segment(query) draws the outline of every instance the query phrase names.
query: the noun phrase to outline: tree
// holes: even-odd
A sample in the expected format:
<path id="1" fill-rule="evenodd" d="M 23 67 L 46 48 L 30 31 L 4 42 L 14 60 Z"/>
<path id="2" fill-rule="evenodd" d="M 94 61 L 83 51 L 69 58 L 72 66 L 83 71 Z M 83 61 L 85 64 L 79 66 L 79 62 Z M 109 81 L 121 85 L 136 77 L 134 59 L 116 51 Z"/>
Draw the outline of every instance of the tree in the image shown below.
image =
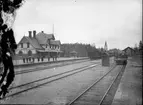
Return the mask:
<path id="1" fill-rule="evenodd" d="M 25 0 L 0 0 L 0 30 L 1 32 L 1 28 L 3 24 L 5 24 L 9 27 L 7 28 L 11 28 L 11 27 L 15 19 L 16 14 L 16 10 L 20 7 L 21 7 L 24 1 Z M 11 26 L 9 26 L 10 24 Z"/>
<path id="2" fill-rule="evenodd" d="M 136 44 L 135 43 L 134 50 L 137 54 L 138 52 L 138 45 Z"/>
<path id="3" fill-rule="evenodd" d="M 2 38 L 2 34 L 5 34 L 2 32 L 6 32 L 1 30 L 5 30 L 8 28 L 12 28 L 12 26 L 14 22 L 16 14 L 16 10 L 21 6 L 22 6 L 24 0 L 0 0 L 0 42 L 1 44 L 1 39 L 5 37 L 4 35 Z M 4 28 L 6 26 L 8 27 L 5 29 Z M 0 47 L 1 49 L 1 45 L 0 43 Z"/>
<path id="4" fill-rule="evenodd" d="M 142 53 L 143 47 L 143 42 L 141 40 L 139 43 L 139 49 L 140 53 Z"/>

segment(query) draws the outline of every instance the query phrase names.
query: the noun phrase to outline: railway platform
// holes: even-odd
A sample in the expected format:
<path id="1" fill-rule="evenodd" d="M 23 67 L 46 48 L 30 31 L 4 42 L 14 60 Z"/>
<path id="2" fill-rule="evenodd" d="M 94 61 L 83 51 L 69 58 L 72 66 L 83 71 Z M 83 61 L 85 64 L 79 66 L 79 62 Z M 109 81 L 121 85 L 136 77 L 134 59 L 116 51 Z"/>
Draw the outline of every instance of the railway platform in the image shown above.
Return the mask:
<path id="1" fill-rule="evenodd" d="M 126 68 L 119 85 L 114 97 L 113 102 L 112 100 L 112 105 L 142 105 L 142 67 L 141 60 L 139 56 L 137 56 L 135 57 L 129 58 L 128 61 L 128 65 L 127 63 Z"/>
<path id="2" fill-rule="evenodd" d="M 34 63 L 33 62 L 23 63 L 23 60 L 13 60 L 14 65 L 15 67 L 19 66 L 17 67 L 21 66 L 19 67 L 24 66 L 34 65 L 47 63 L 58 62 L 67 61 L 74 60 L 87 59 L 87 57 L 81 57 L 75 58 L 77 57 L 71 57 L 67 58 L 61 57 L 62 58 L 57 58 L 57 61 L 51 61 L 53 60 L 47 61 L 49 60 L 45 58 L 44 61 L 40 62 L 42 61 L 38 62 L 36 59 Z"/>

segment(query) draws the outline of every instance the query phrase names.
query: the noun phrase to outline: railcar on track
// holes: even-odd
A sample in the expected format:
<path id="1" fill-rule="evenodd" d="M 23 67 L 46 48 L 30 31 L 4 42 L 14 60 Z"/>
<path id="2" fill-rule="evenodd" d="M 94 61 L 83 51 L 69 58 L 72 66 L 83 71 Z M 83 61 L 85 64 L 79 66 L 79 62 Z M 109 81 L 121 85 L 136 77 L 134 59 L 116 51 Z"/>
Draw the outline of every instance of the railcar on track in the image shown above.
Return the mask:
<path id="1" fill-rule="evenodd" d="M 126 65 L 127 63 L 128 56 L 124 54 L 125 55 L 119 55 L 115 57 L 115 61 L 117 65 Z"/>

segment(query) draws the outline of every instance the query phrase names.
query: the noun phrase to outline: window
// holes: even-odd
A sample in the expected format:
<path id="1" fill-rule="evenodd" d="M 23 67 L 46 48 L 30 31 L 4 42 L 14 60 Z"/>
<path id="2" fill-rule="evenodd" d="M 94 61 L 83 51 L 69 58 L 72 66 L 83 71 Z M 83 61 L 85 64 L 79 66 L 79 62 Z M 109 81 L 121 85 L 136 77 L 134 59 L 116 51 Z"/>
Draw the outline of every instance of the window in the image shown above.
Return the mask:
<path id="1" fill-rule="evenodd" d="M 23 48 L 23 43 L 21 43 L 21 48 Z"/>
<path id="2" fill-rule="evenodd" d="M 19 55 L 22 56 L 23 52 L 21 51 L 19 51 Z"/>
<path id="3" fill-rule="evenodd" d="M 31 47 L 30 46 L 29 42 L 28 44 L 27 42 L 27 48 Z"/>
<path id="4" fill-rule="evenodd" d="M 28 52 L 28 56 L 31 56 L 32 55 L 32 51 L 30 49 Z"/>

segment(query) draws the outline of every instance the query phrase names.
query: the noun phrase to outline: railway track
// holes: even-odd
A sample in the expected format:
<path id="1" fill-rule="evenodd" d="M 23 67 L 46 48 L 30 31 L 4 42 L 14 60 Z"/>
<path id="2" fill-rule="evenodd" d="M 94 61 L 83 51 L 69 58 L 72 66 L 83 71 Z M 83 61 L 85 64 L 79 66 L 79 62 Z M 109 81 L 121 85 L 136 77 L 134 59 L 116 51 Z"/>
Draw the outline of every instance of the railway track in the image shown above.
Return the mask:
<path id="1" fill-rule="evenodd" d="M 20 71 L 16 71 L 15 74 L 16 75 L 27 73 L 32 72 L 40 71 L 53 68 L 56 67 L 60 67 L 72 64 L 80 63 L 84 62 L 88 62 L 90 60 L 83 60 L 85 61 L 74 62 L 72 61 L 71 63 L 71 61 L 65 64 L 53 65 L 54 66 L 44 67 L 39 67 L 25 70 Z M 45 66 L 47 66 L 46 64 Z M 63 63 L 64 63 L 64 62 L 63 61 Z"/>
<path id="2" fill-rule="evenodd" d="M 111 105 L 112 103 L 113 98 L 112 95 L 113 97 L 116 91 L 121 78 L 123 74 L 125 69 L 125 65 L 124 65 L 116 76 L 114 80 L 112 82 L 103 96 L 98 105 Z M 114 90 L 114 94 L 113 92 Z M 115 85 L 115 86 L 114 87 L 114 85 Z M 111 95 L 111 96 L 110 97 L 110 95 Z M 109 99 L 109 100 L 108 101 L 108 99 Z"/>
<path id="3" fill-rule="evenodd" d="M 114 96 L 113 92 L 112 91 L 113 87 L 114 89 L 114 94 L 117 88 L 118 85 L 117 82 L 118 80 L 118 83 L 119 83 L 125 68 L 125 65 L 124 65 L 117 74 L 116 74 L 114 79 L 107 89 L 103 89 L 106 90 L 103 94 L 105 95 L 98 94 L 100 93 L 97 92 L 96 94 L 95 88 L 97 91 L 97 87 L 103 79 L 109 74 L 114 71 L 114 69 L 118 66 L 115 66 L 104 75 L 97 80 L 82 92 L 72 100 L 68 103 L 65 105 L 111 105 L 112 102 L 111 97 Z M 116 84 L 116 89 L 115 89 L 114 85 Z M 102 86 L 104 85 L 100 85 L 100 87 Z M 100 90 L 101 88 L 98 87 Z M 111 95 L 112 93 L 112 96 Z"/>
<path id="4" fill-rule="evenodd" d="M 13 91 L 15 89 L 16 92 L 11 92 L 5 97 L 3 99 L 17 95 L 33 89 L 37 88 L 52 82 L 62 79 L 75 74 L 82 72 L 86 70 L 90 70 L 88 69 L 93 68 L 99 65 L 100 64 L 93 64 L 95 65 L 91 64 L 89 65 L 87 65 L 83 67 L 78 68 L 68 71 L 54 75 L 40 79 L 27 83 L 23 84 L 13 87 L 10 88 L 9 91 Z M 35 84 L 36 82 L 36 85 L 31 85 L 34 84 Z"/>

